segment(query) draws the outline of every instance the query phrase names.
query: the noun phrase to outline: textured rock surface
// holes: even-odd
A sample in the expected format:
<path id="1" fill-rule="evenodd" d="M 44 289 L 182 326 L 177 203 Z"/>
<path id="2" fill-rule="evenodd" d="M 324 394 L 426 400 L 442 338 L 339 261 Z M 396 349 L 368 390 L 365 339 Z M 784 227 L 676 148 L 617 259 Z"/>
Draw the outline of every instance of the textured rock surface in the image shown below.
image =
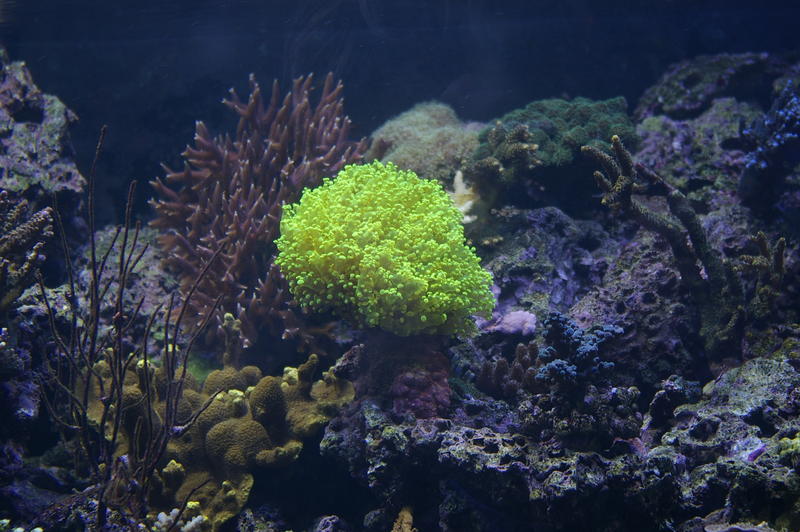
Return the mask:
<path id="1" fill-rule="evenodd" d="M 35 84 L 24 62 L 11 62 L 4 49 L 0 48 L 0 155 L 0 187 L 16 192 L 23 192 L 36 185 L 47 193 L 64 190 L 81 192 L 84 181 L 73 160 L 74 155 L 69 141 L 68 126 L 78 119 L 57 97 L 42 93 Z"/>

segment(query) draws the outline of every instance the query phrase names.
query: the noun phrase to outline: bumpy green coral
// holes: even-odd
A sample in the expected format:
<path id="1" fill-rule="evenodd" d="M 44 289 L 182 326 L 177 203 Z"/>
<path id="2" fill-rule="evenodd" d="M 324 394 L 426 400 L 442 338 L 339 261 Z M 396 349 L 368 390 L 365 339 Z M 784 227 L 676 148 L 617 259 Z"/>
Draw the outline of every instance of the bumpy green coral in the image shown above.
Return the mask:
<path id="1" fill-rule="evenodd" d="M 636 145 L 636 134 L 633 123 L 627 115 L 627 104 L 623 97 L 599 101 L 579 97 L 572 100 L 550 99 L 534 101 L 497 119 L 479 135 L 480 145 L 473 155 L 473 161 L 464 167 L 464 176 L 467 181 L 475 184 L 482 198 L 497 207 L 504 205 L 526 206 L 556 206 L 574 217 L 583 218 L 597 206 L 592 192 L 580 176 L 589 171 L 589 165 L 580 155 L 581 145 L 588 145 L 599 148 L 612 133 L 616 133 L 628 145 Z"/>
<path id="2" fill-rule="evenodd" d="M 471 314 L 490 312 L 495 304 L 490 289 L 491 275 L 481 268 L 473 249 L 465 245 L 461 214 L 437 182 L 421 179 L 413 172 L 399 170 L 392 162 L 385 165 L 377 161 L 367 165 L 351 165 L 340 171 L 336 179 L 326 179 L 320 187 L 305 191 L 300 202 L 284 207 L 277 263 L 288 280 L 292 294 L 301 306 L 320 311 L 332 311 L 360 326 L 379 327 L 399 335 L 423 334 L 464 334 L 474 330 Z"/>
<path id="3" fill-rule="evenodd" d="M 596 101 L 580 97 L 572 100 L 554 99 L 538 100 L 530 103 L 525 107 L 506 114 L 498 121 L 506 128 L 511 129 L 521 124 L 527 126 L 530 133 L 529 141 L 538 145 L 536 156 L 543 167 L 556 167 L 569 165 L 579 157 L 581 145 L 601 146 L 612 133 L 618 134 L 627 145 L 635 143 L 636 137 L 633 125 L 627 114 L 627 105 L 623 96 L 601 101 Z M 480 136 L 482 142 L 487 142 L 493 129 L 487 129 Z M 483 143 L 477 154 L 478 158 L 486 156 L 487 145 Z"/>

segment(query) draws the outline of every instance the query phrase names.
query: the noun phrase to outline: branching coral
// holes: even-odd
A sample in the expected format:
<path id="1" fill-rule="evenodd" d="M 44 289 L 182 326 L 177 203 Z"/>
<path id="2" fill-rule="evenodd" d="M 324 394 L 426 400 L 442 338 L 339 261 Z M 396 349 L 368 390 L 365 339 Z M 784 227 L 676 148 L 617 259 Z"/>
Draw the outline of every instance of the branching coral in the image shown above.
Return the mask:
<path id="1" fill-rule="evenodd" d="M 615 135 L 612 139 L 613 157 L 591 146 L 584 146 L 581 150 L 599 164 L 603 171 L 594 171 L 595 180 L 603 192 L 602 203 L 615 211 L 633 218 L 646 228 L 656 232 L 666 239 L 671 248 L 682 279 L 698 307 L 700 319 L 700 334 L 703 340 L 706 353 L 713 358 L 721 358 L 728 352 L 736 353 L 741 349 L 739 344 L 745 312 L 743 288 L 731 265 L 723 260 L 711 247 L 698 217 L 685 195 L 652 171 L 640 164 L 634 164 L 631 154 L 624 147 L 619 137 Z M 635 198 L 634 194 L 665 196 L 671 214 L 658 213 Z"/>
<path id="2" fill-rule="evenodd" d="M 775 302 L 781 293 L 780 288 L 785 272 L 785 256 L 786 242 L 785 238 L 780 238 L 771 246 L 765 232 L 759 232 L 753 239 L 759 250 L 759 255 L 744 255 L 739 257 L 740 262 L 735 269 L 742 272 L 751 271 L 757 272 L 758 277 L 756 282 L 755 293 L 749 304 L 752 317 L 756 320 L 763 320 L 771 314 L 775 307 Z"/>
<path id="3" fill-rule="evenodd" d="M 200 268 L 216 250 L 223 250 L 210 273 L 199 287 L 190 312 L 197 318 L 206 314 L 218 294 L 223 297 L 215 318 L 219 326 L 227 312 L 240 321 L 245 346 L 254 343 L 262 330 L 275 337 L 296 338 L 304 345 L 312 343 L 313 337 L 290 307 L 285 281 L 273 263 L 274 241 L 278 235 L 282 204 L 296 201 L 304 188 L 317 186 L 324 176 L 333 175 L 346 164 L 360 159 L 366 144 L 347 141 L 351 121 L 343 114 L 342 85 L 329 74 L 325 80 L 318 103 L 312 106 L 310 95 L 313 79 L 311 75 L 295 79 L 292 90 L 282 98 L 276 81 L 268 101 L 254 78 L 250 78 L 251 94 L 247 101 L 241 100 L 234 90 L 224 103 L 239 116 L 236 135 L 213 137 L 202 121 L 197 123 L 194 146 L 184 151 L 185 167 L 180 171 L 166 170 L 166 183 L 158 178 L 152 184 L 161 198 L 151 202 L 158 216 L 151 224 L 164 231 L 159 241 L 168 254 L 167 266 L 179 272 L 183 291 L 188 289 Z M 177 192 L 166 184 L 179 185 Z M 221 336 L 221 327 L 211 329 Z"/>
<path id="4" fill-rule="evenodd" d="M 16 202 L 10 199 L 6 191 L 0 191 L 0 312 L 8 308 L 27 286 L 31 284 L 38 265 L 44 259 L 43 250 L 45 240 L 52 236 L 52 210 L 47 208 L 35 213 L 26 220 L 27 202 L 22 200 Z"/>
<path id="5" fill-rule="evenodd" d="M 178 306 L 171 295 L 165 306 L 164 348 L 160 355 L 161 366 L 155 371 L 149 348 L 152 326 L 162 307 L 157 307 L 147 320 L 147 326 L 135 346 L 128 342 L 129 335 L 144 307 L 144 296 L 137 297 L 132 303 L 126 296 L 130 279 L 146 251 L 140 240 L 140 225 L 131 226 L 135 182 L 129 188 L 124 224 L 117 229 L 108 249 L 101 253 L 97 246 L 94 211 L 95 169 L 105 134 L 103 128 L 88 181 L 89 284 L 83 298 L 79 297 L 66 237 L 62 236 L 66 260 L 68 284 L 66 327 L 59 327 L 57 312 L 42 279 L 38 279 L 41 298 L 46 309 L 56 350 L 44 360 L 41 375 L 44 401 L 52 418 L 60 426 L 63 436 L 72 432 L 78 445 L 76 456 L 88 469 L 92 485 L 85 495 L 94 498 L 93 529 L 107 529 L 110 508 L 130 524 L 147 512 L 159 469 L 169 442 L 189 429 L 205 406 L 196 404 L 196 415 L 182 413 L 180 408 L 188 378 L 187 361 L 194 341 L 208 321 L 204 320 L 181 350 L 177 344 L 189 299 Z M 113 301 L 114 313 L 108 323 L 102 318 L 102 307 Z M 202 267 L 196 285 L 209 269 Z M 56 211 L 58 226 L 63 229 Z"/>
<path id="6" fill-rule="evenodd" d="M 494 201 L 489 194 L 501 191 L 503 203 L 518 205 L 527 201 L 555 205 L 569 212 L 595 207 L 590 193 L 578 186 L 577 178 L 586 164 L 580 157 L 580 147 L 585 144 L 596 145 L 615 131 L 627 142 L 632 143 L 636 140 L 635 130 L 626 112 L 627 104 L 623 97 L 601 101 L 595 101 L 580 97 L 573 100 L 554 99 L 538 100 L 505 115 L 479 134 L 481 144 L 474 154 L 473 163 L 465 168 L 465 177 L 476 184 L 486 200 Z"/>
<path id="7" fill-rule="evenodd" d="M 631 438 L 639 432 L 640 420 L 636 412 L 637 388 L 612 385 L 609 370 L 615 365 L 607 359 L 609 350 L 602 344 L 623 332 L 621 328 L 613 325 L 596 326 L 584 330 L 568 317 L 559 313 L 551 313 L 545 321 L 545 332 L 542 338 L 548 346 L 541 348 L 535 343 L 518 344 L 512 362 L 502 355 L 485 362 L 476 381 L 478 389 L 514 404 L 521 418 L 523 431 L 543 441 L 554 437 L 575 447 L 607 448 L 615 438 Z"/>
<path id="8" fill-rule="evenodd" d="M 485 133 L 486 139 L 485 149 L 491 154 L 474 162 L 469 171 L 472 177 L 489 188 L 500 183 L 508 184 L 521 180 L 535 168 L 543 163 L 537 157 L 538 144 L 534 142 L 528 126 L 524 124 L 518 124 L 509 129 L 499 121 Z"/>

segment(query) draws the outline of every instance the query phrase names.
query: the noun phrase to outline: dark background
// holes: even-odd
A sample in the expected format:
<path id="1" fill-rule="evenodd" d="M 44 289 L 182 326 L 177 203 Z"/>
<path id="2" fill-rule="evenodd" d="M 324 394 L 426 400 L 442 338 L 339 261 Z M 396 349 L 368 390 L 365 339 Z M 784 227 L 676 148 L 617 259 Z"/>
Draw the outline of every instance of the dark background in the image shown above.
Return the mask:
<path id="1" fill-rule="evenodd" d="M 537 98 L 558 96 L 627 97 L 630 106 L 673 62 L 700 54 L 753 51 L 779 52 L 800 48 L 800 1 L 664 1 L 574 0 L 511 2 L 480 0 L 428 0 L 194 1 L 0 0 L 0 40 L 13 60 L 26 60 L 40 89 L 57 95 L 81 117 L 71 136 L 82 168 L 87 168 L 100 125 L 109 124 L 109 135 L 100 174 L 102 194 L 108 194 L 105 205 L 119 207 L 123 200 L 122 184 L 131 178 L 146 180 L 160 174 L 159 162 L 180 165 L 179 153 L 192 138 L 195 120 L 202 119 L 217 133 L 233 124 L 231 114 L 219 103 L 232 85 L 245 97 L 248 74 L 253 71 L 264 86 L 277 77 L 285 87 L 292 77 L 312 71 L 321 76 L 330 70 L 345 81 L 346 110 L 355 123 L 355 136 L 367 135 L 383 122 L 420 101 L 437 99 L 451 104 L 463 119 L 487 121 Z"/>

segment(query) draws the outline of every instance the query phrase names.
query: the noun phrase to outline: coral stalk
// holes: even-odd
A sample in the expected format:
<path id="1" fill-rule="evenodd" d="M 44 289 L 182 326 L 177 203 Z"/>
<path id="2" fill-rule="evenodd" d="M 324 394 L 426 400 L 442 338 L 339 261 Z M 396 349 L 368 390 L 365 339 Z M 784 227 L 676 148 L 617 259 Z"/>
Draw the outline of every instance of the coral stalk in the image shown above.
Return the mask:
<path id="1" fill-rule="evenodd" d="M 743 288 L 731 265 L 723 260 L 711 247 L 697 215 L 685 195 L 650 169 L 634 163 L 631 155 L 623 145 L 619 137 L 615 135 L 611 140 L 612 156 L 590 146 L 582 146 L 582 152 L 595 160 L 602 170 L 594 172 L 595 180 L 603 192 L 602 203 L 615 211 L 630 216 L 647 228 L 663 236 L 670 245 L 683 281 L 698 307 L 700 322 L 700 335 L 703 341 L 706 354 L 713 359 L 722 358 L 731 351 L 738 354 L 745 312 Z M 634 194 L 665 196 L 671 216 L 656 212 L 634 198 Z M 700 269 L 702 264 L 705 277 Z"/>

